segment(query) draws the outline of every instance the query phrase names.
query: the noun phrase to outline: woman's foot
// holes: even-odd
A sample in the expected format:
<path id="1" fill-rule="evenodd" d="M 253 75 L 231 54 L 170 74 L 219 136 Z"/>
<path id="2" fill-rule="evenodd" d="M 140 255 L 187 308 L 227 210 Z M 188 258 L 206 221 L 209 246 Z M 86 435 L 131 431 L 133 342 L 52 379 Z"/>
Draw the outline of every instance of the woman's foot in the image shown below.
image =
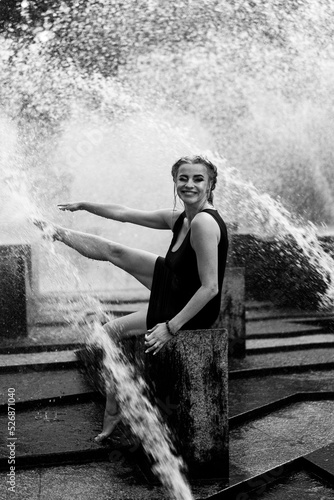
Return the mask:
<path id="1" fill-rule="evenodd" d="M 121 416 L 119 412 L 112 414 L 105 410 L 104 417 L 103 425 L 103 429 L 101 433 L 99 434 L 94 438 L 95 442 L 99 444 L 106 440 L 112 433 L 121 419 Z"/>
<path id="2" fill-rule="evenodd" d="M 57 227 L 50 222 L 44 219 L 39 219 L 33 218 L 32 221 L 42 232 L 43 230 L 43 238 L 53 241 L 56 239 L 57 233 Z"/>

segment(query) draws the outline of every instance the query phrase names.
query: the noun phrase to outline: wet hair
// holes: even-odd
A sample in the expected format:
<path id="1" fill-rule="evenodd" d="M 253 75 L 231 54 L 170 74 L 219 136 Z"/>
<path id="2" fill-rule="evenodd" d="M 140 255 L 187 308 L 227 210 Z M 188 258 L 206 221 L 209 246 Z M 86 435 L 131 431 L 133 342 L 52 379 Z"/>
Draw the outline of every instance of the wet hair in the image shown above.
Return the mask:
<path id="1" fill-rule="evenodd" d="M 204 165 L 207 169 L 208 174 L 210 183 L 210 189 L 208 197 L 208 202 L 213 204 L 213 195 L 212 191 L 216 188 L 217 178 L 218 173 L 217 168 L 212 162 L 205 157 L 200 155 L 195 155 L 193 156 L 185 156 L 176 161 L 172 167 L 171 172 L 174 182 L 176 181 L 177 174 L 180 166 L 184 164 L 199 164 Z"/>

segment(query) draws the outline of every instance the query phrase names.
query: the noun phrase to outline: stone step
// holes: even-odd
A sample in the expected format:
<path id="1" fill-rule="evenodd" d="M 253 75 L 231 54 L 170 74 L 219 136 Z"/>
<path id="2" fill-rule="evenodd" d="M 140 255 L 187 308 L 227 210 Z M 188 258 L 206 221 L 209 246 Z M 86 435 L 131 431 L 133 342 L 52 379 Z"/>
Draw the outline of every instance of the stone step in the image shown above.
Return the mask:
<path id="1" fill-rule="evenodd" d="M 148 485 L 141 481 L 135 470 L 137 444 L 121 423 L 106 447 L 97 446 L 92 438 L 96 431 L 103 409 L 93 402 L 85 404 L 41 407 L 35 410 L 18 414 L 18 432 L 15 447 L 17 462 L 33 468 L 34 475 L 17 467 L 17 485 L 25 486 L 26 498 L 33 498 L 37 479 L 40 495 L 50 498 L 74 498 L 75 488 L 83 485 L 90 498 L 94 498 L 94 492 L 100 500 L 133 498 L 162 499 L 167 496 L 160 496 L 161 491 L 154 488 L 154 497 L 148 493 Z M 230 485 L 236 484 L 303 455 L 313 453 L 321 447 L 327 447 L 330 453 L 330 444 L 334 439 L 334 400 L 299 402 L 298 403 L 259 417 L 252 421 L 232 429 L 230 433 Z M 212 483 L 199 489 L 193 486 L 194 497 L 200 499 L 221 491 L 221 485 Z M 4 480 L 8 467 L 8 449 L 4 444 L 0 449 L 0 463 L 4 469 L 0 476 Z M 56 463 L 75 464 L 55 469 L 49 466 Z M 102 479 L 102 483 L 112 487 L 108 492 L 94 478 Z M 49 464 L 40 477 L 38 465 Z M 312 457 L 319 463 L 319 452 Z M 78 464 L 82 462 L 95 462 L 105 460 L 94 464 Z M 252 450 L 252 460 L 249 459 L 249 450 Z M 3 419 L 7 415 L 1 415 L 0 420 L 1 425 Z M 132 490 L 126 489 L 130 481 Z M 89 475 L 89 483 L 84 481 Z M 146 491 L 146 496 L 141 495 Z"/>
<path id="2" fill-rule="evenodd" d="M 287 461 L 309 453 L 321 447 L 326 446 L 334 441 L 334 400 L 325 400 L 321 401 L 309 401 L 299 402 L 262 416 L 231 429 L 230 434 L 230 462 L 232 467 L 237 465 L 238 471 L 249 477 L 259 474 L 264 471 L 275 467 Z"/>
<path id="3" fill-rule="evenodd" d="M 306 369 L 318 366 L 325 369 L 330 369 L 333 364 L 334 366 L 334 349 L 330 348 L 319 348 L 315 349 L 285 351 L 283 356 L 281 352 L 249 354 L 243 359 L 231 358 L 229 362 L 230 377 L 238 376 L 238 373 L 233 373 L 236 372 L 246 370 L 268 370 L 277 368 L 282 369 L 288 369 L 292 372 L 294 368 L 296 372 L 300 367 Z"/>
<path id="4" fill-rule="evenodd" d="M 97 459 L 104 447 L 94 442 L 94 437 L 101 431 L 104 409 L 104 405 L 99 401 L 92 401 L 76 404 L 35 404 L 34 408 L 24 409 L 16 412 L 15 419 L 15 447 L 16 463 L 22 465 L 34 460 L 36 465 L 43 463 L 57 462 L 63 456 L 62 460 L 74 460 L 82 461 L 85 457 Z M 120 425 L 113 434 L 111 441 L 113 447 L 123 447 L 130 442 Z M 4 467 L 8 456 L 7 440 L 13 437 L 8 435 L 8 439 L 3 440 L 0 444 L 0 466 Z M 8 416 L 7 412 L 0 415 L 0 425 L 2 429 L 7 429 Z"/>
<path id="5" fill-rule="evenodd" d="M 63 350 L 63 351 L 29 353 L 11 354 L 4 354 L 0 355 L 0 373 L 17 371 L 21 369 L 26 370 L 35 370 L 49 368 L 61 369 L 63 367 L 75 367 L 78 363 L 74 350 Z"/>
<path id="6" fill-rule="evenodd" d="M 319 325 L 307 324 L 292 321 L 284 319 L 280 320 L 275 319 L 270 321 L 264 320 L 250 322 L 246 324 L 246 338 L 251 339 L 267 337 L 271 338 L 277 336 L 294 336 L 294 335 L 323 333 L 324 328 Z"/>
<path id="7" fill-rule="evenodd" d="M 314 319 L 312 318 L 334 320 L 334 314 L 333 310 L 327 311 L 304 310 L 286 309 L 288 308 L 280 309 L 271 308 L 259 309 L 249 309 L 246 303 L 246 320 L 250 322 L 260 320 L 288 319 Z"/>
<path id="8" fill-rule="evenodd" d="M 61 351 L 81 349 L 83 343 L 69 343 L 65 342 L 60 344 L 24 344 L 24 343 L 5 346 L 0 347 L 0 355 L 25 354 L 43 352 L 52 352 Z"/>
<path id="9" fill-rule="evenodd" d="M 292 347 L 297 348 L 302 346 L 307 347 L 313 348 L 317 345 L 324 347 L 328 344 L 328 347 L 334 347 L 334 334 L 328 333 L 326 334 L 303 335 L 297 336 L 280 338 L 246 339 L 246 350 L 248 355 L 252 353 L 255 349 L 278 348 L 286 348 L 287 350 Z"/>
<path id="10" fill-rule="evenodd" d="M 18 486 L 13 497 L 22 500 L 35 500 L 39 499 L 58 500 L 78 500 L 82 499 L 89 500 L 128 500 L 132 499 L 141 500 L 166 500 L 166 490 L 161 486 L 153 486 L 143 481 L 143 477 L 138 474 L 138 469 L 121 454 L 115 455 L 115 459 L 89 463 L 48 467 L 43 467 L 16 471 L 16 482 Z M 5 484 L 7 471 L 0 473 L 0 481 Z M 25 495 L 19 496 L 18 490 Z M 0 497 L 1 499 L 10 498 L 9 494 L 8 497 Z"/>
<path id="11" fill-rule="evenodd" d="M 89 384 L 84 374 L 79 369 L 62 369 L 58 370 L 28 371 L 20 372 L 0 373 L 0 385 L 3 389 L 0 393 L 0 405 L 7 404 L 7 397 L 8 388 L 15 388 L 15 399 L 16 403 L 27 402 L 40 399 L 51 399 L 59 397 L 89 394 L 93 389 Z"/>
<path id="12" fill-rule="evenodd" d="M 324 393 L 325 392 L 334 391 L 334 369 L 326 371 L 312 371 L 304 373 L 266 375 L 250 376 L 246 379 L 229 379 L 229 416 L 233 417 L 287 397 L 297 393 L 314 392 Z"/>

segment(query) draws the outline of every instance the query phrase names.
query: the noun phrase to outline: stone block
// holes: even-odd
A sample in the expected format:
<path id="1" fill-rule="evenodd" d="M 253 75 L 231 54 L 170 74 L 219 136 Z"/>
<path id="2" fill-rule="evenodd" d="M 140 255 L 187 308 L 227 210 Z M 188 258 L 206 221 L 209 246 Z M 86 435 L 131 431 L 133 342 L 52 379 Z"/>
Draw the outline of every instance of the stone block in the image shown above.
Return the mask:
<path id="1" fill-rule="evenodd" d="M 181 331 L 175 338 L 168 342 L 160 352 L 155 355 L 146 355 L 145 369 L 147 382 L 153 386 L 156 403 L 175 437 L 175 445 L 177 450 L 183 458 L 188 468 L 189 475 L 193 477 L 228 479 L 228 372 L 227 349 L 227 331 L 223 329 L 210 329 L 208 330 L 189 330 Z"/>
<path id="2" fill-rule="evenodd" d="M 246 350 L 245 306 L 245 270 L 241 267 L 226 267 L 222 293 L 220 314 L 213 328 L 225 328 L 228 332 L 228 352 L 231 357 L 244 357 Z"/>
<path id="3" fill-rule="evenodd" d="M 29 245 L 17 244 L 11 244 L 7 245 L 0 245 L 0 335 L 4 335 L 14 337 L 27 335 L 27 282 L 29 278 L 31 257 L 31 250 Z"/>
<path id="4" fill-rule="evenodd" d="M 172 432 L 176 450 L 183 458 L 188 468 L 189 475 L 194 477 L 228 479 L 228 371 L 227 348 L 227 331 L 223 329 L 211 329 L 207 330 L 188 330 L 182 331 L 165 345 L 163 349 L 155 355 L 145 353 L 144 336 L 123 339 L 122 344 L 127 358 L 135 365 L 148 384 L 153 401 Z M 79 358 L 83 363 L 86 374 L 90 382 L 101 394 L 105 395 L 105 386 L 103 378 L 103 353 L 100 348 L 83 346 L 77 353 Z"/>

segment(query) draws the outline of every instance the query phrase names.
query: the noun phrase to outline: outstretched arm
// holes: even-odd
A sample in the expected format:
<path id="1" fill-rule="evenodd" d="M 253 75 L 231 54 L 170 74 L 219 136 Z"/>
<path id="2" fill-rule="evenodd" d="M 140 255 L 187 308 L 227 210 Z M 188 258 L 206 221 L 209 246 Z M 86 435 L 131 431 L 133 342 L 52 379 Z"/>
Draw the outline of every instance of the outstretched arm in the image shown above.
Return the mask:
<path id="1" fill-rule="evenodd" d="M 152 211 L 148 211 L 133 209 L 122 205 L 114 204 L 104 204 L 85 202 L 77 202 L 73 203 L 58 204 L 58 208 L 63 211 L 74 211 L 83 210 L 96 215 L 121 222 L 128 222 L 156 229 L 171 229 L 177 217 L 180 213 L 179 211 L 168 209 L 164 209 Z"/>

